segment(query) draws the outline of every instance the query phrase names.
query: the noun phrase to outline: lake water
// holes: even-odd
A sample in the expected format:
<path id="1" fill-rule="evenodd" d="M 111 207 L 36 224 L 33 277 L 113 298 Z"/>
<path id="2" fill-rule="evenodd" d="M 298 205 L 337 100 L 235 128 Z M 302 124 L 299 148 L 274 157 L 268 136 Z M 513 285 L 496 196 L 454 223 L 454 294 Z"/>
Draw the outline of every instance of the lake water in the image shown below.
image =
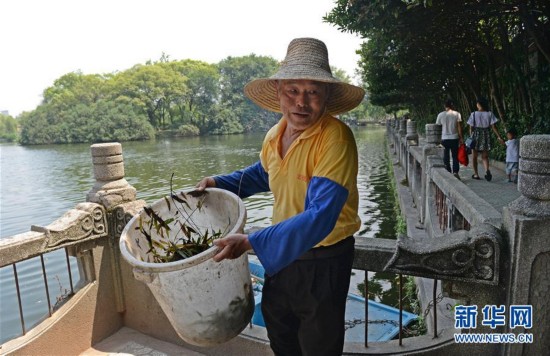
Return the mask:
<path id="1" fill-rule="evenodd" d="M 29 231 L 31 225 L 46 226 L 85 199 L 87 193 L 94 184 L 90 148 L 89 144 L 34 146 L 24 147 L 12 144 L 0 144 L 0 237 L 2 238 Z M 247 166 L 258 160 L 258 156 L 264 133 L 224 136 L 209 136 L 193 138 L 165 139 L 141 142 L 122 143 L 126 180 L 137 189 L 137 198 L 152 202 L 169 193 L 170 178 L 174 172 L 173 190 L 182 190 L 193 187 L 200 178 L 210 175 L 225 173 Z M 389 191 L 388 167 L 386 158 L 385 127 L 354 128 L 359 154 L 359 167 L 358 186 L 360 197 L 359 213 L 362 221 L 361 229 L 355 236 L 359 238 L 395 238 L 395 225 L 394 200 Z M 24 299 L 23 304 L 26 325 L 28 329 L 47 314 L 47 303 L 42 274 L 36 260 L 17 263 L 18 273 Z M 19 335 L 21 331 L 17 301 L 14 288 L 13 267 L 0 268 L 0 343 Z M 69 288 L 63 250 L 45 255 L 45 260 L 52 303 Z M 245 199 L 248 216 L 246 228 L 270 226 L 272 194 L 261 194 Z M 379 286 L 377 299 L 386 304 L 395 305 L 392 275 L 375 274 L 370 278 Z M 75 260 L 71 258 L 74 283 L 78 285 L 78 273 Z"/>

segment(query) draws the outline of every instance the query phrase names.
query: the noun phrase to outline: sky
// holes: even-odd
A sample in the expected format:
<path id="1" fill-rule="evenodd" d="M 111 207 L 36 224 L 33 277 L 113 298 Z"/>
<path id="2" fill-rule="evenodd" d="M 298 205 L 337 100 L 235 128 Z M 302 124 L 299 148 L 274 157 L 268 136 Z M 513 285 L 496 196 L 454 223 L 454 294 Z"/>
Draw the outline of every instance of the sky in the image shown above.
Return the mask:
<path id="1" fill-rule="evenodd" d="M 159 59 L 164 52 L 172 60 L 192 59 L 215 63 L 229 56 L 242 56 L 251 54 L 271 56 L 278 60 L 283 60 L 289 42 L 296 37 L 315 37 L 325 42 L 328 48 L 330 65 L 343 69 L 353 78 L 359 57 L 355 52 L 363 41 L 356 35 L 339 31 L 335 26 L 323 22 L 322 18 L 334 7 L 335 0 L 157 0 L 4 0 L 0 2 L 0 111 L 8 110 L 10 115 L 15 117 L 24 111 L 34 110 L 41 102 L 43 90 L 53 85 L 54 81 L 66 73 L 80 71 L 85 74 L 102 74 L 125 70 L 136 64 Z"/>

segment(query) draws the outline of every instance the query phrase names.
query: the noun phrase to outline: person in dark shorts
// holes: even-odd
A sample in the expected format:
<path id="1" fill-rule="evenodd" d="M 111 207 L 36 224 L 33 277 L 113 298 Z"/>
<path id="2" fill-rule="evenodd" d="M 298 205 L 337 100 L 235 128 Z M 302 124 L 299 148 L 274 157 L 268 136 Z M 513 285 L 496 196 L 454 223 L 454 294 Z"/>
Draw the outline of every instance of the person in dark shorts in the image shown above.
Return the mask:
<path id="1" fill-rule="evenodd" d="M 487 99 L 481 98 L 476 101 L 477 111 L 472 112 L 467 122 L 469 126 L 469 135 L 475 139 L 475 146 L 472 150 L 473 158 L 473 167 L 474 173 L 472 176 L 473 179 L 480 179 L 478 172 L 478 161 L 477 163 L 478 152 L 481 152 L 483 164 L 486 172 L 484 177 L 488 181 L 492 181 L 492 176 L 489 165 L 489 153 L 491 149 L 490 130 L 492 130 L 500 142 L 504 145 L 504 141 L 501 137 L 495 125 L 499 121 L 489 109 Z"/>

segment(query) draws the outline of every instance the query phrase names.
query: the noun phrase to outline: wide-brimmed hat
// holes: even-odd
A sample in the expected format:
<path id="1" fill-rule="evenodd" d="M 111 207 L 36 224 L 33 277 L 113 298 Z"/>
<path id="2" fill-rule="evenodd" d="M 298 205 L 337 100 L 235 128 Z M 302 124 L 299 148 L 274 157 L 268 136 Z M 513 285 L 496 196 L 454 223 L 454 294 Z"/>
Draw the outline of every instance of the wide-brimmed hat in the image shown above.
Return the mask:
<path id="1" fill-rule="evenodd" d="M 359 105 L 364 98 L 365 92 L 362 88 L 343 82 L 333 76 L 329 64 L 327 47 L 322 41 L 312 38 L 297 38 L 290 42 L 286 56 L 277 73 L 268 78 L 262 78 L 253 80 L 246 85 L 244 89 L 245 95 L 262 108 L 276 112 L 281 112 L 276 86 L 272 82 L 279 80 L 307 80 L 330 83 L 330 92 L 327 104 L 327 110 L 330 114 L 337 115 L 349 111 Z"/>

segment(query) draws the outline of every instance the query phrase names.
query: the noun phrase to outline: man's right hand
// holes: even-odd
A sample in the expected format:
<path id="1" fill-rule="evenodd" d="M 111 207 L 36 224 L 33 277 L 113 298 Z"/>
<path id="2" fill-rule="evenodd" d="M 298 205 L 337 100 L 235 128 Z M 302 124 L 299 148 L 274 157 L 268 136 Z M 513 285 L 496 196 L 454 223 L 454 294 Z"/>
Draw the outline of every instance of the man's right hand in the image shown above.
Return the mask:
<path id="1" fill-rule="evenodd" d="M 216 187 L 216 185 L 215 181 L 213 177 L 206 177 L 201 180 L 201 181 L 197 183 L 195 187 L 196 187 L 198 191 L 202 191 L 209 187 Z"/>
<path id="2" fill-rule="evenodd" d="M 248 235 L 242 234 L 237 234 L 228 235 L 220 239 L 214 240 L 214 244 L 218 249 L 217 253 L 212 257 L 215 262 L 219 262 L 225 259 L 235 259 L 239 257 L 247 251 L 253 249 L 248 239 Z"/>

